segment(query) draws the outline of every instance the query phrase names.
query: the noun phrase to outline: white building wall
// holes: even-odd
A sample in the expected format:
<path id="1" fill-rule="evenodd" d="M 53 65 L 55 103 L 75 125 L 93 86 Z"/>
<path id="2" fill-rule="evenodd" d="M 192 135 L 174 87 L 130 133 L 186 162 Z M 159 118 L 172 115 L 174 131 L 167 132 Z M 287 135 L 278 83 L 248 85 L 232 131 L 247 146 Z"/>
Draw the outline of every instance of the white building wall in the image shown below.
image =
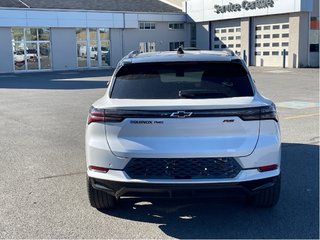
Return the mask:
<path id="1" fill-rule="evenodd" d="M 294 13 L 290 14 L 290 38 L 289 67 L 297 68 L 300 67 L 304 67 L 308 66 L 309 43 L 309 31 L 310 27 L 309 26 L 310 24 L 309 13 Z"/>
<path id="2" fill-rule="evenodd" d="M 77 62 L 76 39 L 76 33 L 74 28 L 51 28 L 51 39 L 52 51 L 51 49 L 52 56 L 53 70 L 72 70 L 77 68 Z"/>
<path id="3" fill-rule="evenodd" d="M 111 66 L 115 68 L 120 59 L 121 60 L 124 55 L 123 50 L 123 45 L 122 47 L 123 41 L 122 43 L 123 35 L 123 29 L 111 29 L 110 35 L 111 49 L 111 56 L 110 54 L 111 60 Z"/>
<path id="4" fill-rule="evenodd" d="M 197 23 L 197 48 L 201 49 L 202 50 L 209 50 L 209 22 L 203 22 L 201 23 Z"/>
<path id="5" fill-rule="evenodd" d="M 111 56 L 111 66 L 115 67 L 119 60 L 128 53 L 133 50 L 139 50 L 139 42 L 156 42 L 156 50 L 162 51 L 169 49 L 169 42 L 184 42 L 188 47 L 189 41 L 186 30 L 169 30 L 168 26 L 169 22 L 186 22 L 186 15 L 183 13 L 134 13 L 97 11 L 67 10 L 49 10 L 43 9 L 39 10 L 29 9 L 0 9 L 0 37 L 1 41 L 0 50 L 0 72 L 13 72 L 13 60 L 11 34 L 11 27 L 19 27 L 23 28 L 34 27 L 46 27 L 51 29 L 51 46 L 52 70 L 68 70 L 77 69 L 76 28 L 110 28 Z M 156 22 L 157 28 L 155 31 L 151 30 L 139 30 L 139 21 Z"/>
<path id="6" fill-rule="evenodd" d="M 241 11 L 234 11 L 217 14 L 216 12 L 215 5 L 223 6 L 224 5 L 229 5 L 229 3 L 242 5 L 243 0 L 188 0 L 187 3 L 187 13 L 194 21 L 198 22 L 202 22 L 219 20 L 240 18 L 271 15 L 280 14 L 291 13 L 305 11 L 312 11 L 313 5 L 313 0 L 274 0 L 274 7 L 265 8 L 250 10 L 241 9 Z"/>
<path id="7" fill-rule="evenodd" d="M 124 45 L 123 43 L 124 52 L 124 56 L 125 55 L 134 50 L 139 50 L 139 42 L 156 42 L 156 51 L 164 51 L 169 50 L 169 42 L 180 42 L 184 41 L 186 43 L 189 41 L 186 38 L 185 30 L 169 30 L 169 22 L 156 22 L 156 30 L 128 29 L 124 29 L 123 36 Z"/>
<path id="8" fill-rule="evenodd" d="M 4 28 L 0 27 L 0 42 L 1 40 L 0 49 L 0 73 L 13 72 L 13 58 L 11 34 L 11 28 Z"/>

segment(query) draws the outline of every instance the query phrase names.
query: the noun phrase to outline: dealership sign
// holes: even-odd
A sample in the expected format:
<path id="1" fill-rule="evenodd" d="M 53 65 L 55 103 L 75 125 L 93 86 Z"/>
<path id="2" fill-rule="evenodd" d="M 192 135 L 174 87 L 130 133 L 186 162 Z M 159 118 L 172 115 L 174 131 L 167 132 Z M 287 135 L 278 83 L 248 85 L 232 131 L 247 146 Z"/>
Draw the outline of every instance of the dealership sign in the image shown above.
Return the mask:
<path id="1" fill-rule="evenodd" d="M 221 14 L 219 13 L 234 12 L 238 12 L 244 10 L 252 10 L 265 8 L 269 8 L 269 7 L 273 8 L 274 6 L 274 0 L 256 0 L 254 1 L 244 1 L 240 4 L 236 4 L 230 3 L 227 5 L 214 5 L 214 6 L 216 13 Z"/>

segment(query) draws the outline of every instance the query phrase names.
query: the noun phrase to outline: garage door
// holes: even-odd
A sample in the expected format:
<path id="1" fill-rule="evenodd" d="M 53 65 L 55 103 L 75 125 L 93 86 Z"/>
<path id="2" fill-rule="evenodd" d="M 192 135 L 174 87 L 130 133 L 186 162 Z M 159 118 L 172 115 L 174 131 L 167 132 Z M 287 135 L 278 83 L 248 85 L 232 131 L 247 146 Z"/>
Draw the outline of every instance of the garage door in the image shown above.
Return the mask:
<path id="1" fill-rule="evenodd" d="M 286 65 L 288 64 L 289 42 L 289 23 L 280 23 L 278 24 L 260 25 L 256 25 L 255 46 L 255 64 L 253 65 L 260 66 L 269 66 L 276 67 L 283 66 L 283 50 L 286 49 Z"/>
<path id="2" fill-rule="evenodd" d="M 238 27 L 219 28 L 215 28 L 214 33 L 215 31 L 215 34 L 213 44 L 213 49 L 216 50 L 220 50 L 227 49 L 231 50 L 240 54 L 241 50 L 241 30 L 240 26 Z"/>

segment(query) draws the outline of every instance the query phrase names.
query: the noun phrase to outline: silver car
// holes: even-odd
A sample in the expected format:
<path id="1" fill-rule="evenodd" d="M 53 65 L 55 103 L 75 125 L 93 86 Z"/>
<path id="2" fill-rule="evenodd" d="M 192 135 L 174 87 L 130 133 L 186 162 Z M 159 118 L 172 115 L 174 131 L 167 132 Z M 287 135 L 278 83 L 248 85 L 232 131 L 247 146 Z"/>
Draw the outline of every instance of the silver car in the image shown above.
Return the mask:
<path id="1" fill-rule="evenodd" d="M 275 105 L 269 100 L 260 95 L 244 62 L 239 57 L 228 51 L 217 52 L 211 51 L 185 51 L 180 48 L 177 52 L 131 53 L 120 61 L 113 75 L 105 95 L 94 103 L 90 109 L 86 129 L 86 151 L 88 192 L 91 205 L 98 209 L 111 208 L 122 196 L 155 196 L 164 197 L 214 196 L 232 193 L 246 196 L 250 204 L 260 207 L 272 207 L 278 202 L 280 190 L 281 143 L 279 125 Z"/>

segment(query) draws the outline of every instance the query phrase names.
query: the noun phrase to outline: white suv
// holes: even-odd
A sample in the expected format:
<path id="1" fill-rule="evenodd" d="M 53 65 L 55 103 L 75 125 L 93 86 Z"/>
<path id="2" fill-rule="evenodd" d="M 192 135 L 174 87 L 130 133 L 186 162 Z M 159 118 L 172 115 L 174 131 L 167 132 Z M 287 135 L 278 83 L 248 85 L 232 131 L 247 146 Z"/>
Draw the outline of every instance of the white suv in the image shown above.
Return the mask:
<path id="1" fill-rule="evenodd" d="M 244 194 L 252 205 L 262 207 L 272 207 L 278 202 L 280 190 L 280 177 L 281 143 L 279 125 L 275 105 L 269 100 L 260 95 L 249 72 L 242 60 L 231 52 L 197 51 L 184 51 L 180 48 L 177 52 L 131 53 L 120 61 L 113 75 L 104 97 L 95 102 L 90 109 L 86 132 L 86 153 L 89 199 L 92 206 L 98 209 L 110 208 L 123 196 L 134 196 L 149 195 L 175 197 L 206 196 L 230 193 Z"/>

